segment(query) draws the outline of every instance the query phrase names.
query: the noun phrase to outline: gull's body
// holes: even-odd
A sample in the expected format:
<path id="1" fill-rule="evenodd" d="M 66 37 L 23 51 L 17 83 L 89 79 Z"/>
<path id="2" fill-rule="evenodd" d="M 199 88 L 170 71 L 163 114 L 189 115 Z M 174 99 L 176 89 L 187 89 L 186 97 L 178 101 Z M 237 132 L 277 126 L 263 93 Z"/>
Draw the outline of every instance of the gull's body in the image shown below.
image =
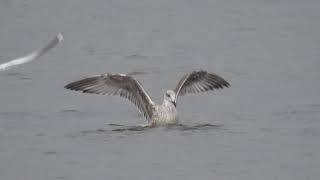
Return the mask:
<path id="1" fill-rule="evenodd" d="M 87 78 L 73 82 L 65 86 L 65 88 L 78 91 L 81 91 L 85 93 L 91 93 L 105 95 L 118 95 L 129 100 L 137 106 L 147 120 L 149 126 L 159 126 L 172 124 L 176 124 L 178 120 L 178 115 L 176 107 L 177 103 L 177 97 L 190 93 L 197 93 L 217 89 L 221 89 L 224 87 L 230 87 L 229 83 L 219 76 L 205 71 L 193 71 L 193 72 L 185 75 L 179 82 L 177 86 L 174 90 L 167 90 L 164 96 L 163 102 L 160 106 L 154 103 L 139 81 L 132 77 L 124 74 L 105 74 Z"/>
<path id="2" fill-rule="evenodd" d="M 162 104 L 160 105 L 156 105 L 154 106 L 152 118 L 151 123 L 153 125 L 161 125 L 176 124 L 178 120 L 178 115 L 176 107 L 170 100 L 171 99 L 165 99 L 168 97 L 166 96 L 165 97 Z M 173 92 L 172 90 L 171 92 Z"/>

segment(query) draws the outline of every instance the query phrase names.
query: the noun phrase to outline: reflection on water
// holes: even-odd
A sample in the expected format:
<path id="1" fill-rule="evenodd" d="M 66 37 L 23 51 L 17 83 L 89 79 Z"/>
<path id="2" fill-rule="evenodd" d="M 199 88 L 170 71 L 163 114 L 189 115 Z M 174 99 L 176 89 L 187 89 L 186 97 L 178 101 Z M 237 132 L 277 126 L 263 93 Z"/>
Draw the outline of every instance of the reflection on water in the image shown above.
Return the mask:
<path id="1" fill-rule="evenodd" d="M 148 57 L 144 55 L 137 54 L 133 54 L 126 57 L 129 59 L 134 59 L 132 60 L 137 59 L 147 59 Z"/>
<path id="2" fill-rule="evenodd" d="M 273 113 L 273 116 L 276 118 L 286 120 L 290 119 L 295 120 L 305 121 L 305 122 L 317 121 L 320 117 L 320 104 L 305 104 L 303 105 L 298 105 L 294 106 L 294 105 L 289 106 L 282 111 Z"/>
<path id="3" fill-rule="evenodd" d="M 140 126 L 128 126 L 119 124 L 115 124 L 111 123 L 113 124 L 109 124 L 109 126 L 116 127 L 120 127 L 122 128 L 117 128 L 109 130 L 110 129 L 104 129 L 88 130 L 82 131 L 82 134 L 98 134 L 112 131 L 115 132 L 134 131 L 143 131 L 150 130 L 158 128 L 164 128 L 164 130 L 169 130 L 188 131 L 194 131 L 209 130 L 220 129 L 224 126 L 222 125 L 217 125 L 207 123 L 205 124 L 190 125 L 192 126 L 182 124 L 172 125 L 157 127 L 151 127 L 142 125 Z"/>
<path id="4" fill-rule="evenodd" d="M 17 78 L 23 80 L 32 80 L 32 78 L 28 75 L 30 74 L 17 72 L 11 72 L 7 71 L 5 72 L 0 72 L 0 77 L 5 78 Z"/>

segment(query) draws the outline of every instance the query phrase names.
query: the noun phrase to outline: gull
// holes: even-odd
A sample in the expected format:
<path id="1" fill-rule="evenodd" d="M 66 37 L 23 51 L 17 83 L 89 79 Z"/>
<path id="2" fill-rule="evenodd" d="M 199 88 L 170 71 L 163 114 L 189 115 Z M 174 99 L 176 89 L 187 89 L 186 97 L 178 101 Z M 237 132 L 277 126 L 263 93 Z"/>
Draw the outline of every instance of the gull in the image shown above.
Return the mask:
<path id="1" fill-rule="evenodd" d="M 27 55 L 10 61 L 2 64 L 0 64 L 0 71 L 6 70 L 14 66 L 15 66 L 29 62 L 36 59 L 47 52 L 58 44 L 63 40 L 63 38 L 62 34 L 59 34 L 56 36 L 43 47 L 39 49 L 34 51 L 31 53 Z"/>
<path id="2" fill-rule="evenodd" d="M 225 87 L 229 87 L 230 85 L 225 79 L 215 74 L 202 70 L 198 71 L 194 71 L 183 76 L 178 83 L 174 90 L 167 90 L 164 96 L 162 105 L 155 104 L 150 97 L 139 81 L 130 75 L 122 74 L 106 74 L 98 75 L 86 78 L 68 84 L 64 87 L 67 89 L 88 93 L 122 97 L 130 101 L 141 111 L 148 123 L 147 126 L 153 127 L 156 126 L 162 126 L 176 124 L 178 123 L 178 114 L 176 109 L 178 96 L 182 96 L 191 93 L 198 93 L 218 89 L 222 89 Z"/>

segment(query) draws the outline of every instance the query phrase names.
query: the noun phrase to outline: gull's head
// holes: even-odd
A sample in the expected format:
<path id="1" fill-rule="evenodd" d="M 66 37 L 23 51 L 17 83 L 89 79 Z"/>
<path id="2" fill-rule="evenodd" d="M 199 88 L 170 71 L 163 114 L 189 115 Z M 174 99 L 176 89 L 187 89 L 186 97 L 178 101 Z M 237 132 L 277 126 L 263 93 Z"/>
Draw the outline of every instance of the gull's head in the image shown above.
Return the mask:
<path id="1" fill-rule="evenodd" d="M 176 95 L 174 91 L 172 90 L 167 90 L 164 96 L 164 100 L 168 101 L 174 104 L 174 106 L 176 106 L 175 101 Z"/>

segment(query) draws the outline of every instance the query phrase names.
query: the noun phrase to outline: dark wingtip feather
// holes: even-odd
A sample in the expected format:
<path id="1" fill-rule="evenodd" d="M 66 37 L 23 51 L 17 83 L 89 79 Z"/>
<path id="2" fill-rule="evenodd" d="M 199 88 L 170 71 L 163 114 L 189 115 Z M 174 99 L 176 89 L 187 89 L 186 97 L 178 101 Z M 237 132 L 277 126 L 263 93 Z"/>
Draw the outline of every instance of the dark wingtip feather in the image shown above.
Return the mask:
<path id="1" fill-rule="evenodd" d="M 224 87 L 228 88 L 230 85 L 227 81 L 220 76 L 212 73 L 208 73 L 206 72 L 209 76 L 210 81 L 211 81 L 215 82 L 213 83 L 215 88 L 219 89 L 223 89 Z"/>
<path id="2" fill-rule="evenodd" d="M 66 89 L 74 90 L 77 82 L 73 82 L 71 83 L 70 83 L 64 86 L 65 90 Z"/>
<path id="3" fill-rule="evenodd" d="M 77 82 L 73 82 L 66 85 L 63 87 L 66 89 L 72 90 L 79 91 L 79 81 L 75 81 Z"/>
<path id="4" fill-rule="evenodd" d="M 74 83 L 70 83 L 64 86 L 65 89 L 74 90 Z"/>
<path id="5" fill-rule="evenodd" d="M 92 85 L 98 81 L 99 80 L 98 77 L 90 77 L 88 78 L 87 78 L 73 82 L 66 85 L 63 87 L 66 89 L 78 91 L 82 91 L 87 87 Z"/>
<path id="6" fill-rule="evenodd" d="M 224 86 L 225 84 L 225 87 L 229 88 L 231 85 L 230 86 L 229 82 L 225 81 Z"/>
<path id="7" fill-rule="evenodd" d="M 207 91 L 211 90 L 227 88 L 231 86 L 230 85 L 225 79 L 218 75 L 213 73 L 208 73 L 208 72 L 204 70 L 200 70 L 198 71 L 194 71 L 191 73 L 184 76 L 179 82 L 175 90 L 179 95 L 183 95 L 187 93 L 198 93 Z"/>

